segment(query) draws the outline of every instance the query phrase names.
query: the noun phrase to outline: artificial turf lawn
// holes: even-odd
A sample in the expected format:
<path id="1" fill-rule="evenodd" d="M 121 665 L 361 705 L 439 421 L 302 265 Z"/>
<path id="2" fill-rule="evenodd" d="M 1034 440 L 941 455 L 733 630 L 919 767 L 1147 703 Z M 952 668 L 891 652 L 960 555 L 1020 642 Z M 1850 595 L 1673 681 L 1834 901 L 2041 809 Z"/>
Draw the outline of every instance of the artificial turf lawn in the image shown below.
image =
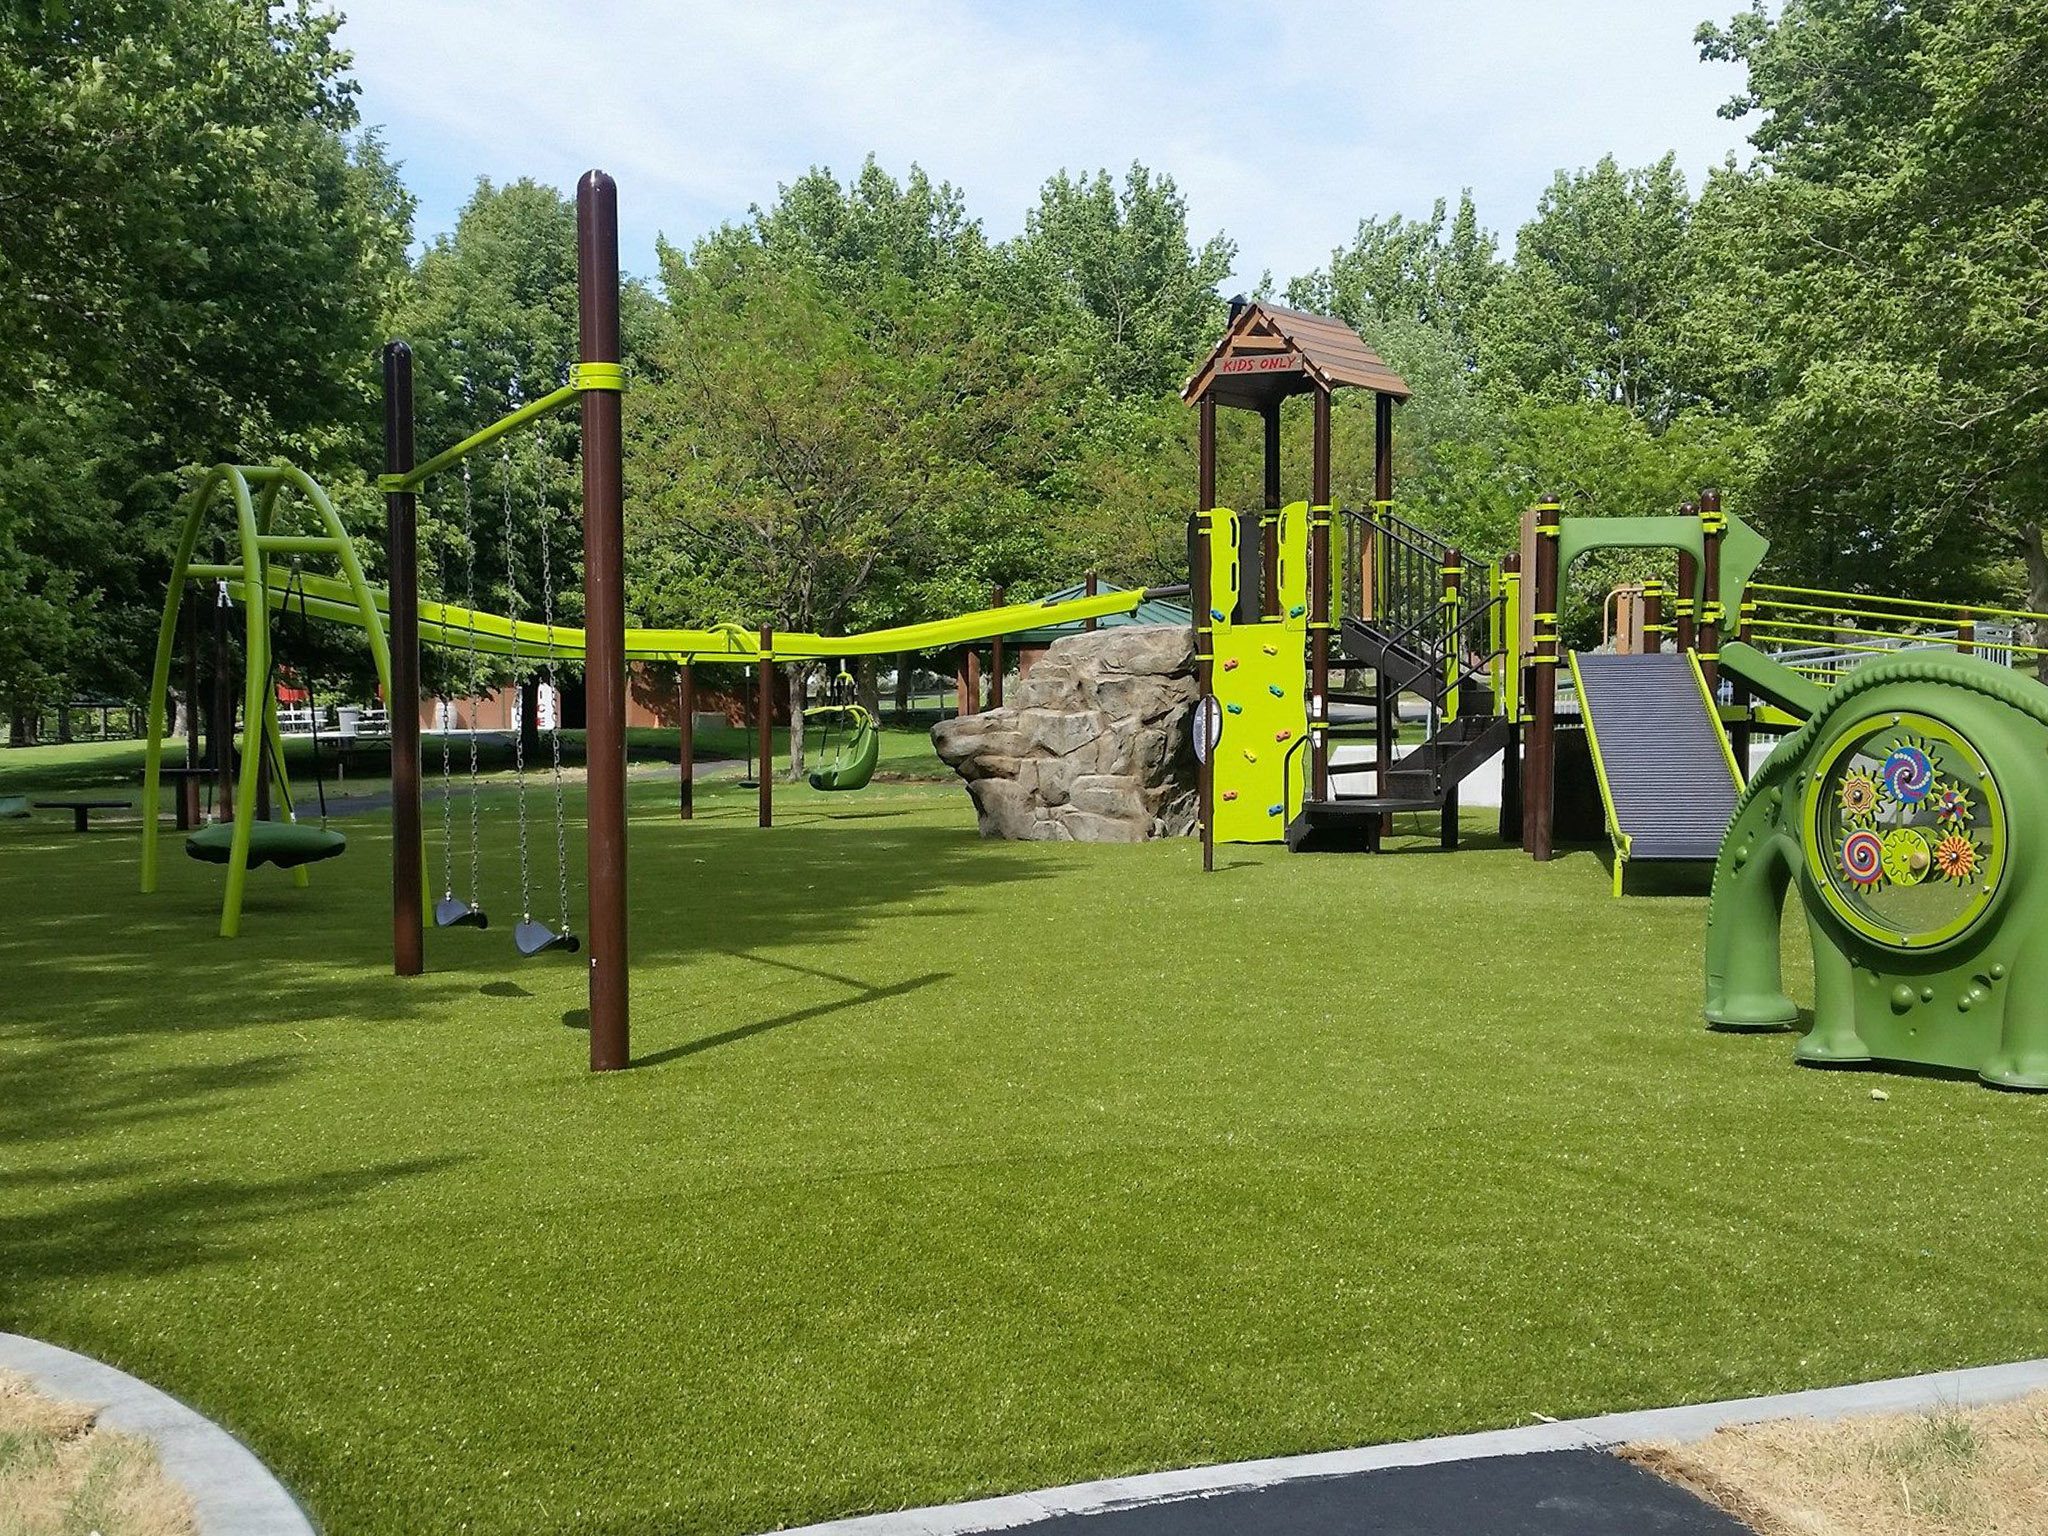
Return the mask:
<path id="1" fill-rule="evenodd" d="M 706 785 L 697 822 L 672 820 L 665 783 L 635 784 L 632 865 L 636 1071 L 587 1076 L 580 960 L 514 958 L 509 818 L 487 817 L 492 930 L 429 932 L 429 977 L 386 975 L 388 848 L 379 816 L 349 824 L 353 847 L 299 892 L 269 870 L 252 877 L 242 940 L 214 939 L 220 875 L 169 850 L 161 894 L 134 893 L 134 831 L 0 824 L 0 1324 L 107 1358 L 222 1418 L 283 1475 L 329 1533 L 734 1532 L 1065 1480 L 2048 1354 L 2048 1104 L 1944 1079 L 1795 1070 L 1787 1036 L 1711 1036 L 1695 1024 L 1704 904 L 1697 894 L 1612 900 L 1592 854 L 1541 866 L 1500 847 L 1364 858 L 1225 847 L 1207 879 L 1191 842 L 1115 847 L 981 843 L 958 788 L 890 785 L 852 796 L 785 791 L 772 832 L 753 828 L 750 792 Z"/>

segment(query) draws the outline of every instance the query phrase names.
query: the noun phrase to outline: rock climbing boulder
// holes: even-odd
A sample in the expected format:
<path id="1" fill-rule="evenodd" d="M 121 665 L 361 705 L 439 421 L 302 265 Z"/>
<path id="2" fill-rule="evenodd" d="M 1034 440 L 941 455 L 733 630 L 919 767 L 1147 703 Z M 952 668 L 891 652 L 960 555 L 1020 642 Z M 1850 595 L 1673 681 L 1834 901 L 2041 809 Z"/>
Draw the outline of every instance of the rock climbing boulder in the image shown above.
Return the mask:
<path id="1" fill-rule="evenodd" d="M 1016 688 L 1014 702 L 979 715 L 940 722 L 931 732 L 938 755 L 965 780 L 985 838 L 1128 842 L 1194 832 L 1198 806 L 1198 769 L 1190 744 L 1188 718 L 1197 694 L 1192 638 L 1183 626 L 1128 625 L 1056 640 Z"/>

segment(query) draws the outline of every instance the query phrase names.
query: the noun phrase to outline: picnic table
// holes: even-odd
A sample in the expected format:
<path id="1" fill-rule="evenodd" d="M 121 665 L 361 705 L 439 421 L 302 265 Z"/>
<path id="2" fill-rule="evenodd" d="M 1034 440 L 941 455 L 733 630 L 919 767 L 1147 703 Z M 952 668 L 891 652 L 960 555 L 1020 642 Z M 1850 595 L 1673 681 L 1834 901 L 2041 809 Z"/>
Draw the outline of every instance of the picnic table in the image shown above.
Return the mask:
<path id="1" fill-rule="evenodd" d="M 97 810 L 124 810 L 132 808 L 133 802 L 129 800 L 104 800 L 67 797 L 35 800 L 31 803 L 35 809 L 68 809 L 73 813 L 75 831 L 82 834 L 88 830 L 90 812 Z"/>

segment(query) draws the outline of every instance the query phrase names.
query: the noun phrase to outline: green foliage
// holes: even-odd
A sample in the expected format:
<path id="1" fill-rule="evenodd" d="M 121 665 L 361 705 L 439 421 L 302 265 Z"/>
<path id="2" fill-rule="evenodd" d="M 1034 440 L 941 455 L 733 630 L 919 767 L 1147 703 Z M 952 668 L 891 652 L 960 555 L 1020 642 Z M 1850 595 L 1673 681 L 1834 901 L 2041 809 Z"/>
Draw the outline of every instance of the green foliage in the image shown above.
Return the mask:
<path id="1" fill-rule="evenodd" d="M 1104 171 L 1090 178 L 1059 173 L 1046 182 L 1024 232 L 1009 250 L 1021 301 L 1030 312 L 1041 347 L 1065 358 L 1083 378 L 1115 397 L 1155 398 L 1176 390 L 1221 330 L 1225 312 L 1216 288 L 1229 273 L 1236 247 L 1220 234 L 1195 248 L 1188 230 L 1185 202 L 1172 179 L 1133 163 L 1120 186 Z"/>
<path id="2" fill-rule="evenodd" d="M 1556 399 L 1587 398 L 1619 404 L 1659 424 L 1687 403 L 1679 324 L 1693 289 L 1687 230 L 1691 205 L 1673 157 L 1668 155 L 1650 167 L 1624 172 L 1610 156 L 1576 175 L 1560 172 L 1538 204 L 1537 215 L 1518 234 L 1514 266 L 1486 296 L 1480 327 L 1480 361 L 1487 373 L 1523 391 Z"/>
<path id="3" fill-rule="evenodd" d="M 1474 334 L 1481 305 L 1503 276 L 1494 235 L 1480 226 L 1469 188 L 1461 194 L 1457 213 L 1446 228 L 1446 202 L 1439 198 L 1428 221 L 1407 219 L 1400 215 L 1362 220 L 1351 246 L 1332 251 L 1330 266 L 1288 283 L 1287 302 L 1294 307 L 1335 316 L 1368 334 L 1396 326 L 1416 326 L 1451 339 L 1468 368 L 1477 365 Z"/>
<path id="4" fill-rule="evenodd" d="M 1753 497 L 1767 528 L 1804 571 L 1835 583 L 1970 599 L 2024 596 L 2048 605 L 2048 572 L 2040 537 L 2048 429 L 2048 277 L 2038 256 L 2048 223 L 2048 141 L 2041 112 L 2048 81 L 2048 9 L 2036 1 L 1878 6 L 1851 0 L 1794 0 L 1773 20 L 1760 6 L 1699 34 L 1703 54 L 1747 64 L 1749 87 L 1728 110 L 1756 116 L 1763 167 L 1720 197 L 1710 258 L 1732 339 L 1723 373 L 1761 423 Z"/>
<path id="5" fill-rule="evenodd" d="M 361 465 L 373 416 L 365 361 L 403 267 L 411 204 L 373 136 L 354 137 L 356 91 L 332 36 L 339 20 L 304 3 L 265 9 L 230 0 L 89 0 L 8 6 L 0 15 L 0 336 L 0 630 L 11 635 L 0 671 L 0 702 L 24 704 L 64 689 L 135 693 L 155 633 L 178 470 L 186 464 L 287 453 L 334 481 Z"/>

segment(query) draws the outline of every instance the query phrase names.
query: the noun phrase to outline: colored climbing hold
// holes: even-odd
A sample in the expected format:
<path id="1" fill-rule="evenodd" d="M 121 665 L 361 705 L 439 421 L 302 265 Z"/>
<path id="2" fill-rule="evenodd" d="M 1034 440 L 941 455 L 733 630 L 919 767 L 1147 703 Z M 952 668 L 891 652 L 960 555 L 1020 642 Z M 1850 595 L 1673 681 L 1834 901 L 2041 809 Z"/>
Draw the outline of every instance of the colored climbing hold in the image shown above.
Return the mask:
<path id="1" fill-rule="evenodd" d="M 1243 754 L 1244 758 L 1249 762 L 1256 763 L 1258 760 L 1257 754 L 1249 749 L 1244 749 Z"/>
<path id="2" fill-rule="evenodd" d="M 1284 812 L 1284 805 L 1275 803 L 1267 808 L 1267 813 L 1269 817 L 1278 817 Z"/>
<path id="3" fill-rule="evenodd" d="M 1269 643 L 1261 646 L 1264 653 L 1269 656 L 1277 656 L 1277 647 Z"/>
<path id="4" fill-rule="evenodd" d="M 1243 705 L 1233 702 L 1227 703 L 1225 707 L 1228 713 L 1235 714 L 1242 714 L 1243 710 Z"/>
<path id="5" fill-rule="evenodd" d="M 1277 698 L 1285 698 L 1285 691 L 1280 685 L 1274 684 L 1269 684 L 1267 691 L 1273 696 Z"/>
<path id="6" fill-rule="evenodd" d="M 1217 622 L 1221 623 L 1226 621 L 1227 617 L 1226 613 L 1221 609 L 1212 607 L 1210 611 L 1213 619 Z"/>
<path id="7" fill-rule="evenodd" d="M 1238 658 L 1227 658 L 1223 664 L 1223 670 L 1227 672 L 1235 670 L 1239 664 Z"/>
<path id="8" fill-rule="evenodd" d="M 1235 801 L 1238 797 L 1238 791 L 1231 789 L 1223 791 L 1222 799 L 1227 802 Z"/>
<path id="9" fill-rule="evenodd" d="M 1290 739 L 1293 733 L 1287 729 L 1282 729 L 1275 734 L 1275 742 L 1285 742 Z"/>
<path id="10" fill-rule="evenodd" d="M 1306 610 L 1304 605 L 1294 605 L 1288 609 L 1289 617 L 1300 617 L 1304 615 Z"/>

